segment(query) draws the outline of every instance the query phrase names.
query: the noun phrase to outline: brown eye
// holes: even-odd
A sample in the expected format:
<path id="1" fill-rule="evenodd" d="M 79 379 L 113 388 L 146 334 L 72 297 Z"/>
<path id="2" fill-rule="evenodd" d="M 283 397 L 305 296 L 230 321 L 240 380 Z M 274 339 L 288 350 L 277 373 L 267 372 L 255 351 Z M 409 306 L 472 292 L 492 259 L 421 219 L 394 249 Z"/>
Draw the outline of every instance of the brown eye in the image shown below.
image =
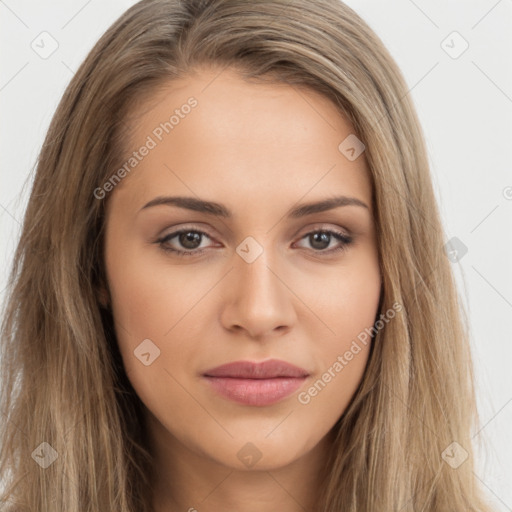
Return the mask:
<path id="1" fill-rule="evenodd" d="M 348 245 L 352 243 L 352 238 L 340 232 L 332 230 L 316 230 L 305 235 L 301 240 L 307 239 L 309 242 L 312 249 L 316 252 L 321 252 L 330 253 L 345 250 Z M 333 240 L 338 241 L 338 247 L 336 247 L 326 250 L 330 245 Z"/>
<path id="2" fill-rule="evenodd" d="M 204 237 L 209 238 L 208 234 L 203 231 L 187 228 L 169 234 L 158 240 L 157 242 L 163 250 L 178 255 L 195 255 L 203 252 L 204 248 L 200 248 L 201 241 Z M 178 248 L 171 246 L 170 242 L 174 239 L 177 239 Z"/>
<path id="3" fill-rule="evenodd" d="M 188 232 L 183 232 L 178 235 L 178 240 L 180 244 L 184 247 L 188 249 L 196 249 L 200 244 L 202 235 L 200 233 L 192 231 L 186 231 Z"/>

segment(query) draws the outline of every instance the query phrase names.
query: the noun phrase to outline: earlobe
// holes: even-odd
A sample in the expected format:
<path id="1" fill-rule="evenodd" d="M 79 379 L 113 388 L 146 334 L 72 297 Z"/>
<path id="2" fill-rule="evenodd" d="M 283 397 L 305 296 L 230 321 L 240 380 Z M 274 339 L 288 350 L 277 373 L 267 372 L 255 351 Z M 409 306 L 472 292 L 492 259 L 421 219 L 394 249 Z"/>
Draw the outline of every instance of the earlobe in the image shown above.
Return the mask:
<path id="1" fill-rule="evenodd" d="M 108 290 L 107 287 L 102 284 L 98 287 L 96 295 L 99 302 L 101 306 L 105 309 L 110 309 L 111 300 L 110 299 L 110 295 Z"/>

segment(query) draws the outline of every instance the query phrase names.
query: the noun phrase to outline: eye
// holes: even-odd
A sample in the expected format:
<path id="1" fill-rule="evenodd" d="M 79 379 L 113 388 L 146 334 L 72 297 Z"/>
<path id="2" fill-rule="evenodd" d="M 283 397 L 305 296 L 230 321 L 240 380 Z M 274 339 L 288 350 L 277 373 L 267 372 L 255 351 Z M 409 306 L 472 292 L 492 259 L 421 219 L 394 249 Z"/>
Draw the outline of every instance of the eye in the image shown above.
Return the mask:
<path id="1" fill-rule="evenodd" d="M 316 230 L 308 233 L 300 239 L 309 241 L 314 252 L 327 253 L 331 253 L 346 250 L 348 246 L 353 242 L 352 237 L 348 236 L 341 232 L 333 230 Z M 327 250 L 333 240 L 338 242 L 338 246 Z"/>
<path id="2" fill-rule="evenodd" d="M 185 228 L 169 234 L 158 240 L 157 241 L 162 249 L 162 250 L 173 253 L 178 256 L 195 255 L 204 252 L 204 247 L 200 249 L 200 243 L 203 237 L 210 238 L 207 233 L 199 230 L 189 228 Z M 169 245 L 170 241 L 175 238 L 186 250 L 177 249 Z"/>
<path id="3" fill-rule="evenodd" d="M 192 256 L 204 253 L 207 246 L 200 247 L 204 238 L 212 239 L 206 232 L 197 229 L 189 228 L 182 229 L 168 234 L 156 241 L 162 250 L 173 254 L 177 256 Z M 300 240 L 307 240 L 311 243 L 311 252 L 330 254 L 345 250 L 353 241 L 351 237 L 341 232 L 334 230 L 329 230 L 319 229 L 310 232 L 303 236 Z M 171 242 L 173 239 L 184 249 L 173 247 Z M 333 241 L 337 241 L 339 246 L 330 249 L 329 247 Z"/>

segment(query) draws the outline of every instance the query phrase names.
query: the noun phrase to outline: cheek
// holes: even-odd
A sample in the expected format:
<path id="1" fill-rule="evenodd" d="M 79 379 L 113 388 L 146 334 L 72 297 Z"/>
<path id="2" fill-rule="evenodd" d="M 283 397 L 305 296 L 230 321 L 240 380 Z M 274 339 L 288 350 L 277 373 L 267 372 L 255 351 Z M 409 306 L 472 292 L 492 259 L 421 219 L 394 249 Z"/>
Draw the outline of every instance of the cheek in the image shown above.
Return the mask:
<path id="1" fill-rule="evenodd" d="M 164 369 L 168 369 L 178 379 L 191 367 L 203 347 L 196 341 L 205 336 L 201 327 L 205 322 L 205 306 L 210 312 L 214 309 L 209 292 L 215 283 L 210 269 L 187 271 L 183 266 L 167 262 L 164 256 L 149 248 L 120 242 L 111 244 L 107 260 L 107 272 L 117 340 L 126 371 L 137 391 L 149 398 L 152 390 L 159 389 L 156 381 L 166 381 L 168 389 L 173 386 L 173 382 Z M 143 354 L 149 353 L 151 364 L 145 367 Z"/>
<path id="2" fill-rule="evenodd" d="M 117 341 L 126 373 L 137 394 L 150 410 L 157 411 L 170 402 L 179 407 L 182 412 L 188 411 L 193 404 L 177 383 L 183 381 L 181 374 L 192 354 L 184 348 L 188 345 L 181 342 L 187 338 L 186 330 L 194 311 L 193 306 L 199 301 L 205 290 L 198 290 L 191 286 L 190 277 L 176 267 L 162 265 L 156 266 L 154 260 L 149 260 L 147 248 L 146 254 L 133 247 L 121 252 L 119 244 L 110 254 L 112 263 L 116 258 L 116 252 L 131 256 L 116 260 L 120 263 L 108 265 L 108 276 Z"/>
<path id="3" fill-rule="evenodd" d="M 375 321 L 378 310 L 381 288 L 381 276 L 376 251 L 372 249 L 353 253 L 337 267 L 332 267 L 319 273 L 313 278 L 297 278 L 296 282 L 304 284 L 297 287 L 298 294 L 303 300 L 306 306 L 305 315 L 311 317 L 310 324 L 315 317 L 319 328 L 316 337 L 324 340 L 326 351 L 330 353 L 334 350 L 340 350 L 367 327 L 371 327 Z M 309 275 L 305 271 L 302 275 Z"/>
<path id="4" fill-rule="evenodd" d="M 336 421 L 337 417 L 343 412 L 358 387 L 365 370 L 372 342 L 371 337 L 378 310 L 381 288 L 381 277 L 377 258 L 375 252 L 369 251 L 365 253 L 359 253 L 357 262 L 341 266 L 331 278 L 322 280 L 322 289 L 309 294 L 310 302 L 310 310 L 316 313 L 321 322 L 310 313 L 310 338 L 316 342 L 313 344 L 319 372 L 298 397 L 299 402 L 319 414 L 326 420 Z M 305 289 L 303 297 L 307 297 Z"/>
<path id="5" fill-rule="evenodd" d="M 118 259 L 119 263 L 109 265 L 108 277 L 114 317 L 120 333 L 125 332 L 134 341 L 153 337 L 161 339 L 195 303 L 199 301 L 203 292 L 190 282 L 190 275 L 180 271 L 178 266 L 165 265 L 161 263 L 155 265 L 154 257 L 149 257 L 153 251 L 135 249 L 130 247 L 124 254 L 130 254 L 129 258 Z"/>

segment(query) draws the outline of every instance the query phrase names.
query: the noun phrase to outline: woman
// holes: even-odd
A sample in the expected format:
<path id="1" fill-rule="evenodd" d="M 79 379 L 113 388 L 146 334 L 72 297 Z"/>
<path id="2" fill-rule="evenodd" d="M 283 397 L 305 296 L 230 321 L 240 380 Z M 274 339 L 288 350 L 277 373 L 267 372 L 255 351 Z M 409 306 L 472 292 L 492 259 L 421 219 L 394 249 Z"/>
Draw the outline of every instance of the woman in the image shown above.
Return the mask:
<path id="1" fill-rule="evenodd" d="M 238 510 L 323 511 L 488 511 L 474 477 L 470 431 L 477 421 L 468 343 L 433 190 L 422 133 L 403 77 L 381 41 L 350 8 L 338 1 L 144 0 L 128 10 L 100 39 L 72 80 L 56 112 L 43 146 L 15 260 L 2 338 L 3 412 L 1 475 L 6 487 L 3 499 L 14 510 L 119 511 Z"/>

